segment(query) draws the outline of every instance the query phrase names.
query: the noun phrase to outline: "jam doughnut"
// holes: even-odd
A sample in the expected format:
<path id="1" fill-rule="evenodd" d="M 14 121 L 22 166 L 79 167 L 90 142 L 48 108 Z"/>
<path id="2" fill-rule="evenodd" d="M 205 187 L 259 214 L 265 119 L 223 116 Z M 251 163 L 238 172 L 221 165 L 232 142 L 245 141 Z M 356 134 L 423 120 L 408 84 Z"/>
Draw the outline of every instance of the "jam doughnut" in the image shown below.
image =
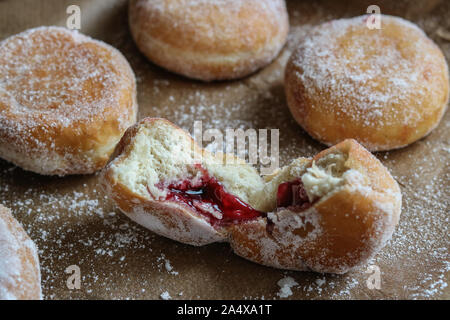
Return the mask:
<path id="1" fill-rule="evenodd" d="M 375 157 L 354 140 L 347 140 L 320 153 L 311 159 L 299 158 L 263 179 L 254 168 L 231 154 L 213 154 L 199 147 L 188 134 L 165 119 L 145 118 L 127 131 L 118 146 L 111 162 L 101 173 L 102 184 L 107 194 L 128 217 L 156 233 L 174 240 L 193 245 L 203 245 L 214 242 L 229 242 L 236 253 L 243 257 L 261 264 L 286 269 L 338 273 L 344 273 L 363 264 L 380 250 L 391 236 L 398 222 L 401 210 L 401 195 L 399 187 L 387 170 Z"/>
<path id="2" fill-rule="evenodd" d="M 0 157 L 26 170 L 47 175 L 87 174 L 103 168 L 106 164 L 117 143 L 127 128 L 135 122 L 137 111 L 135 79 L 134 74 L 126 60 L 119 51 L 102 42 L 94 40 L 77 32 L 59 27 L 40 27 L 9 37 L 0 43 Z"/>
<path id="3" fill-rule="evenodd" d="M 14 219 L 9 209 L 0 204 L 0 300 L 38 300 L 42 299 L 40 280 L 40 272 L 38 256 L 36 246 L 26 233 L 18 221 Z"/>
<path id="4" fill-rule="evenodd" d="M 437 126 L 446 109 L 449 96 L 449 77 L 447 64 L 442 52 L 424 32 L 415 25 L 398 17 L 381 15 L 381 29 L 369 29 L 366 24 L 367 16 L 336 20 L 322 24 L 314 29 L 311 35 L 301 42 L 290 58 L 285 70 L 285 89 L 289 108 L 294 118 L 311 136 L 327 145 L 331 145 L 349 138 L 355 139 L 371 151 L 387 150 L 403 147 L 425 136 Z"/>
<path id="5" fill-rule="evenodd" d="M 252 73 L 266 65 L 276 57 L 286 42 L 289 26 L 285 0 L 220 0 L 216 1 L 204 0 L 131 0 L 129 4 L 129 23 L 132 35 L 138 47 L 145 56 L 158 65 L 169 70 L 191 78 L 207 81 L 241 78 Z"/>

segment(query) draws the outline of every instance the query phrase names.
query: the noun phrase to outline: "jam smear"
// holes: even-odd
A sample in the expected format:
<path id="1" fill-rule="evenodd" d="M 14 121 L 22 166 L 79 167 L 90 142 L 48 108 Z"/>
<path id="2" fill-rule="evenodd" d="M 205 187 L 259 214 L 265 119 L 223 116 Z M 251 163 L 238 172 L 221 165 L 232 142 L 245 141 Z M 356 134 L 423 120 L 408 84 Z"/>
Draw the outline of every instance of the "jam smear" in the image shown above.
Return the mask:
<path id="1" fill-rule="evenodd" d="M 289 182 L 282 183 L 278 186 L 277 195 L 277 208 L 288 208 L 298 210 L 304 210 L 312 206 L 312 203 L 310 202 L 301 179 L 297 179 Z"/>
<path id="2" fill-rule="evenodd" d="M 160 188 L 168 190 L 165 201 L 181 202 L 208 218 L 209 222 L 214 225 L 228 225 L 254 219 L 258 217 L 267 217 L 267 213 L 259 211 L 253 208 L 238 197 L 227 192 L 222 184 L 215 177 L 210 177 L 207 171 L 199 165 L 195 165 L 200 169 L 203 174 L 201 178 L 197 179 L 195 183 L 191 180 L 186 180 L 166 186 L 159 185 Z M 309 200 L 303 185 L 301 178 L 280 184 L 277 191 L 277 208 L 288 208 L 292 210 L 299 211 L 307 209 L 313 205 Z M 268 232 L 273 227 L 272 222 L 268 218 Z"/>
<path id="3" fill-rule="evenodd" d="M 248 220 L 267 215 L 263 212 L 256 210 L 236 196 L 225 191 L 224 186 L 216 179 L 205 173 L 200 182 L 193 185 L 191 181 L 187 180 L 176 184 L 172 184 L 167 187 L 168 193 L 166 200 L 180 202 L 184 203 L 205 216 L 207 216 L 212 224 L 221 225 L 236 223 L 240 221 Z"/>

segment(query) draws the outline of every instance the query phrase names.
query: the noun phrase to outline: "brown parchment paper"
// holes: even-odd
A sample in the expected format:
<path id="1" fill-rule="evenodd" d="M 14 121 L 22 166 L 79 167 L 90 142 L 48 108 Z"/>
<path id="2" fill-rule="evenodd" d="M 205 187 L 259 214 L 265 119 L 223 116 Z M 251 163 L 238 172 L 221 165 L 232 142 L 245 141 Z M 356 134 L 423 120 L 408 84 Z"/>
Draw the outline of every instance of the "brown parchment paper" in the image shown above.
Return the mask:
<path id="1" fill-rule="evenodd" d="M 266 299 L 279 298 L 280 288 L 277 282 L 286 277 L 292 277 L 296 283 L 288 299 L 385 299 L 450 299 L 449 280 L 449 135 L 450 116 L 448 111 L 438 128 L 427 137 L 404 149 L 375 154 L 391 171 L 401 186 L 403 195 L 403 210 L 399 227 L 390 243 L 370 264 L 378 266 L 381 273 L 381 289 L 369 289 L 366 282 L 370 275 L 364 268 L 343 276 L 283 271 L 254 264 L 234 255 L 227 244 L 216 244 L 198 248 L 180 244 L 158 236 L 132 222 L 117 210 L 98 187 L 96 175 L 59 178 L 42 176 L 24 171 L 0 159 L 0 202 L 9 207 L 39 247 L 43 292 L 46 299 L 159 299 L 164 292 L 176 299 Z M 450 31 L 450 1 L 288 1 L 291 29 L 287 46 L 274 62 L 254 75 L 238 81 L 211 83 L 197 82 L 169 73 L 147 61 L 137 50 L 128 31 L 126 1 L 76 0 L 1 0 L 0 5 L 0 39 L 32 27 L 43 25 L 66 25 L 66 8 L 70 3 L 81 6 L 81 32 L 111 44 L 120 50 L 129 61 L 137 77 L 139 110 L 139 117 L 152 116 L 165 117 L 192 133 L 194 120 L 202 120 L 204 129 L 249 128 L 280 128 L 280 165 L 287 164 L 293 157 L 310 156 L 326 147 L 308 137 L 290 116 L 283 92 L 283 78 L 284 66 L 295 43 L 307 34 L 312 26 L 327 20 L 364 14 L 371 3 L 379 5 L 382 13 L 399 15 L 418 23 L 441 48 L 450 61 L 450 42 L 439 35 L 445 30 Z M 77 264 L 81 270 L 81 289 L 68 290 L 66 267 Z"/>

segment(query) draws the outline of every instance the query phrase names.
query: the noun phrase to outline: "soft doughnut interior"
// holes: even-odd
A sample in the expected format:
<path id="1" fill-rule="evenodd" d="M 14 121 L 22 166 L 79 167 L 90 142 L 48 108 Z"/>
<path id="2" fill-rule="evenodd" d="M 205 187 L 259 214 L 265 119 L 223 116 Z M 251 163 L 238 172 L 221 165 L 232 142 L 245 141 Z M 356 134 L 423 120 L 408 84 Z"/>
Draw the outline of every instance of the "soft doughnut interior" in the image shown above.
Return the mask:
<path id="1" fill-rule="evenodd" d="M 176 202 L 188 207 L 198 214 L 206 218 L 213 225 L 221 226 L 266 216 L 266 212 L 271 212 L 281 208 L 297 212 L 309 208 L 314 202 L 319 201 L 339 188 L 344 182 L 349 171 L 345 166 L 346 154 L 336 152 L 314 161 L 303 158 L 296 159 L 289 165 L 278 170 L 271 175 L 261 178 L 256 169 L 230 154 L 213 154 L 201 149 L 187 133 L 163 119 L 152 119 L 136 127 L 134 136 L 124 151 L 112 164 L 115 180 L 119 181 L 134 193 L 149 200 L 161 202 Z"/>
<path id="2" fill-rule="evenodd" d="M 287 208 L 292 211 L 296 212 L 304 210 L 310 207 L 312 203 L 322 200 L 328 195 L 338 190 L 344 183 L 348 168 L 345 167 L 346 155 L 342 153 L 334 153 L 321 158 L 317 161 L 309 161 L 299 166 L 295 160 L 291 165 L 281 169 L 281 172 L 276 174 L 274 178 L 276 180 L 268 182 L 268 188 L 270 192 L 276 195 L 276 208 L 271 208 L 272 212 L 274 209 Z M 271 188 L 276 188 L 276 192 L 272 192 Z M 284 169 L 288 173 L 283 173 Z"/>
<path id="3" fill-rule="evenodd" d="M 203 215 L 212 223 L 252 218 L 264 214 L 251 205 L 256 193 L 261 192 L 264 182 L 255 169 L 239 159 L 231 155 L 220 154 L 214 155 L 200 148 L 184 131 L 164 120 L 158 119 L 137 127 L 133 142 L 127 145 L 127 149 L 122 154 L 122 158 L 112 165 L 115 178 L 139 196 L 155 201 L 169 201 L 182 203 L 198 213 Z"/>

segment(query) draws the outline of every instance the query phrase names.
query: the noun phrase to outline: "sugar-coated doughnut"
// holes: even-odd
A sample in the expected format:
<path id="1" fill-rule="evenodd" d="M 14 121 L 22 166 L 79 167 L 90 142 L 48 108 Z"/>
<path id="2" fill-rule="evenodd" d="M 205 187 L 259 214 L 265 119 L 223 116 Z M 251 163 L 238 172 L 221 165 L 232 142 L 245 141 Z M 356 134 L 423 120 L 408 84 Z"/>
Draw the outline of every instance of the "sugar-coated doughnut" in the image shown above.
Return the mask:
<path id="1" fill-rule="evenodd" d="M 252 73 L 267 64 L 276 57 L 286 41 L 289 27 L 287 11 L 284 0 L 218 0 L 214 1 L 206 0 L 130 0 L 129 5 L 129 23 L 132 35 L 141 52 L 159 66 L 191 78 L 207 81 L 241 78 Z"/>
<path id="2" fill-rule="evenodd" d="M 59 27 L 39 27 L 10 37 L 0 42 L 0 157 L 30 171 L 48 175 L 89 174 L 104 167 L 119 140 L 127 128 L 135 122 L 137 111 L 135 77 L 127 61 L 119 51 L 104 43 L 90 38 L 77 32 Z"/>
<path id="3" fill-rule="evenodd" d="M 164 119 L 145 118 L 128 130 L 120 142 L 111 162 L 102 172 L 101 181 L 108 195 L 126 215 L 138 223 L 159 234 L 177 241 L 193 245 L 202 245 L 214 242 L 229 242 L 236 253 L 243 257 L 261 264 L 286 269 L 336 273 L 344 273 L 365 263 L 383 247 L 391 236 L 399 220 L 401 209 L 401 193 L 398 185 L 383 165 L 369 152 L 354 140 L 347 140 L 320 153 L 311 159 L 299 158 L 263 179 L 254 168 L 232 155 L 214 154 L 200 148 L 186 132 Z"/>
<path id="4" fill-rule="evenodd" d="M 9 209 L 0 204 L 0 300 L 37 300 L 42 299 L 40 279 L 41 281 L 38 256 L 36 247 L 17 220 L 13 217 Z"/>
<path id="5" fill-rule="evenodd" d="M 285 89 L 289 108 L 296 121 L 314 138 L 328 145 L 334 144 L 352 137 L 371 151 L 395 149 L 405 146 L 425 136 L 437 126 L 446 109 L 449 95 L 449 77 L 447 63 L 441 51 L 425 33 L 415 25 L 403 19 L 397 17 L 381 15 L 381 29 L 369 29 L 366 23 L 368 16 L 336 20 L 322 24 L 314 29 L 309 37 L 302 41 L 292 55 L 286 67 L 285 76 Z"/>

